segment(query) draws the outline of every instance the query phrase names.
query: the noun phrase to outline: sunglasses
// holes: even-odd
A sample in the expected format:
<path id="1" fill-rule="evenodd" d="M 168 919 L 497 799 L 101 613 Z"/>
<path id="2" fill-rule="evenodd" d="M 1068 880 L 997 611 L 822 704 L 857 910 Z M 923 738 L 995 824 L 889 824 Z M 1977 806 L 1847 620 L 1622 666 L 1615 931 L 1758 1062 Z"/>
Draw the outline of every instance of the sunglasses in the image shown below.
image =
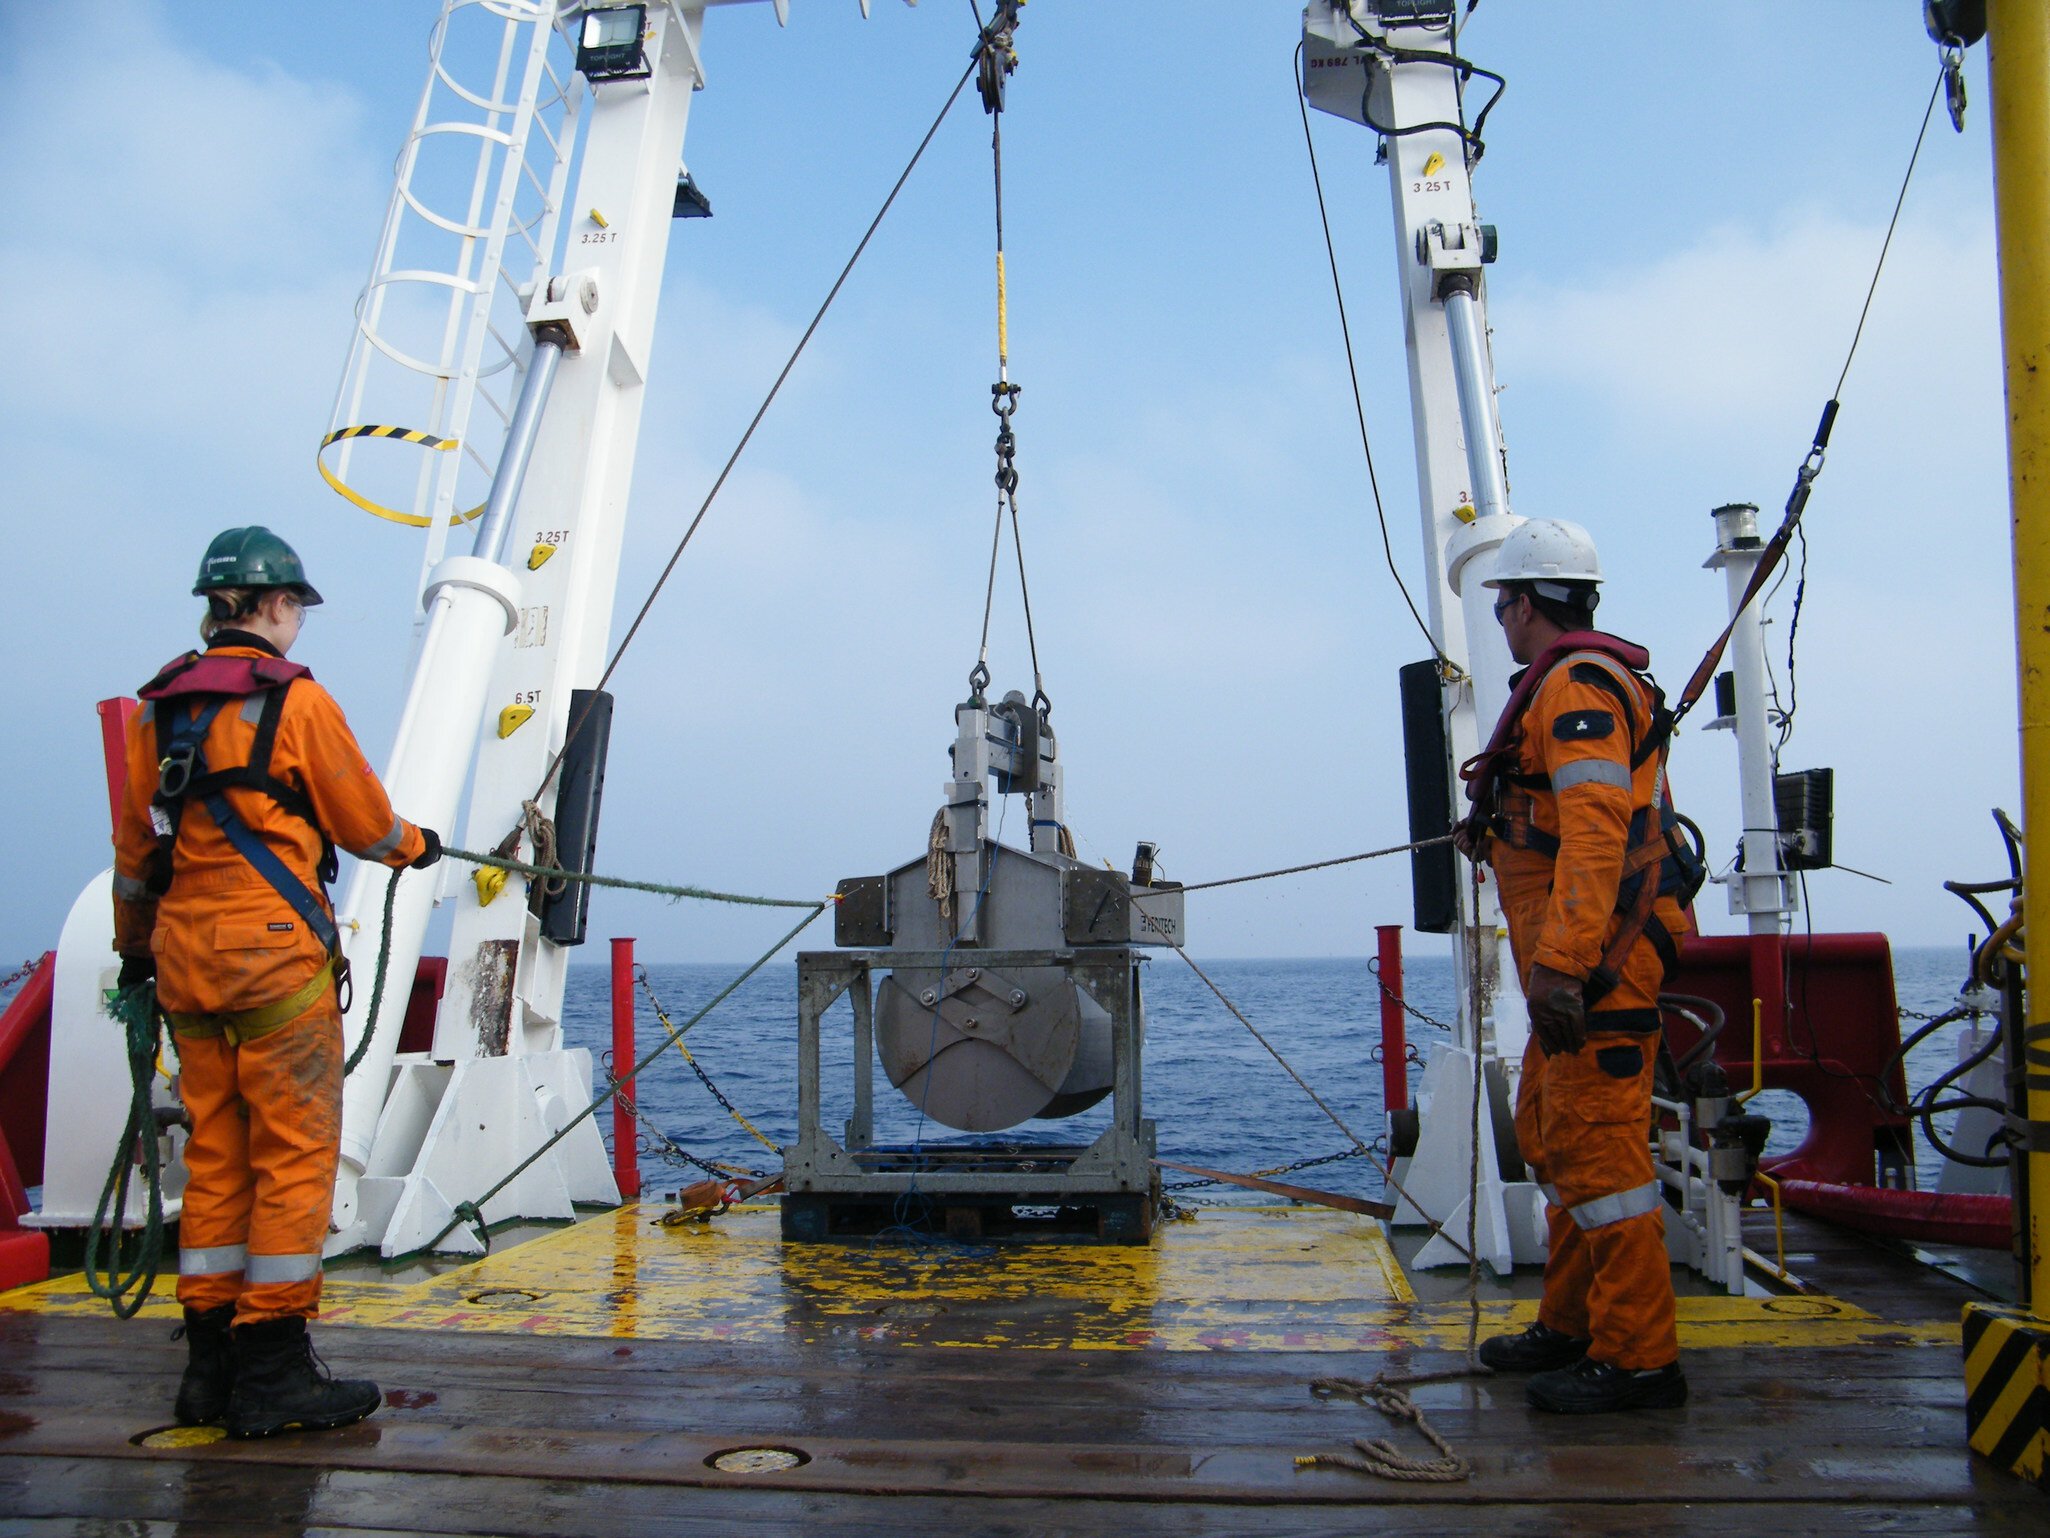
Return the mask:
<path id="1" fill-rule="evenodd" d="M 1515 605 L 1520 599 L 1522 595 L 1511 594 L 1498 599 L 1492 606 L 1492 611 L 1498 622 L 1500 622 L 1505 611 Z"/>

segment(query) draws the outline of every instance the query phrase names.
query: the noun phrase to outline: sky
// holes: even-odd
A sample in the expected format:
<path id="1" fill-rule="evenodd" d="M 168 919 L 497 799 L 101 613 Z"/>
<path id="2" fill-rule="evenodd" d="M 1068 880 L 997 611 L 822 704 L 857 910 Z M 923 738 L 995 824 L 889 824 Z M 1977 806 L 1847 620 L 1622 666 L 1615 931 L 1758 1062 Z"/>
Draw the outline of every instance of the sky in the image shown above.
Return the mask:
<path id="1" fill-rule="evenodd" d="M 1127 865 L 1136 839 L 1158 842 L 1165 875 L 1194 882 L 1380 848 L 1407 836 L 1395 671 L 1423 648 L 1381 559 L 1291 76 L 1300 7 L 1277 0 L 1032 0 L 1003 132 L 1019 497 L 1040 654 L 1082 856 Z M 7 0 L 0 27 L 0 269 L 13 302 L 0 384 L 0 504 L 16 578 L 0 612 L 14 813 L 0 905 L 0 963 L 43 951 L 110 851 L 95 701 L 130 691 L 195 639 L 190 573 L 218 528 L 263 521 L 295 543 L 326 598 L 294 652 L 341 699 L 373 763 L 383 763 L 404 696 L 420 535 L 363 516 L 320 483 L 313 466 L 425 64 L 434 0 L 302 5 L 114 0 L 80 14 L 55 0 Z M 1854 0 L 1666 5 L 1480 0 L 1463 32 L 1467 56 L 1509 77 L 1475 179 L 1480 215 L 1501 230 L 1488 290 L 1514 511 L 1586 523 L 1609 573 L 1602 621 L 1645 645 L 1675 692 L 1726 617 L 1709 510 L 1735 500 L 1778 512 L 1842 364 L 1938 63 L 1913 5 Z M 954 111 L 778 400 L 622 664 L 597 866 L 611 875 L 812 897 L 921 854 L 978 635 L 991 504 L 992 232 L 988 128 L 971 92 Z M 1899 945 L 1960 944 L 1966 915 L 1940 881 L 2005 874 L 1989 808 L 2018 809 L 2013 609 L 1983 50 L 1965 133 L 1932 127 L 1843 397 L 1843 413 L 1812 506 L 1789 768 L 1835 768 L 1838 858 L 1891 884 L 1830 870 L 1808 880 L 1816 931 L 1883 930 Z M 965 63 L 975 26 L 966 4 L 795 0 L 787 30 L 764 3 L 713 10 L 684 153 L 716 216 L 675 225 L 656 332 L 614 629 L 622 631 L 818 302 Z M 1394 554 L 1413 585 L 1423 570 L 1388 195 L 1366 130 L 1313 118 Z M 1196 956 L 1357 955 L 1409 911 L 1407 868 L 1394 859 L 1190 898 Z M 749 959 L 782 929 L 774 915 L 598 893 L 591 937 L 631 934 L 654 961 Z M 1687 729 L 1673 750 L 1675 792 L 1725 866 L 1737 840 L 1735 753 L 1727 734 Z M 994 687 L 1032 689 L 1014 589 L 999 582 Z M 1784 684 L 1792 582 L 1773 605 L 1767 643 Z M 1736 929 L 1715 887 L 1700 899 L 1704 929 Z"/>

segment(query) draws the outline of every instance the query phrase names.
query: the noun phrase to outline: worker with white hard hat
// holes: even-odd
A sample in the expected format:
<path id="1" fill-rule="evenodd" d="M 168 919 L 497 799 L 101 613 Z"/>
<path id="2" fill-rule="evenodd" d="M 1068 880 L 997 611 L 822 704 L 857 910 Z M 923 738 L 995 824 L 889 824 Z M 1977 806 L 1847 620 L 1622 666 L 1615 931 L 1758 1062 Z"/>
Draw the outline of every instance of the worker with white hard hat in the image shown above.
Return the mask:
<path id="1" fill-rule="evenodd" d="M 1540 1409 L 1571 1413 L 1678 1406 L 1688 1391 L 1678 1360 L 1674 1299 L 1663 1235 L 1663 1202 L 1647 1139 L 1660 1025 L 1657 995 L 1691 920 L 1686 907 L 1701 880 L 1700 863 L 1678 837 L 1664 782 L 1669 718 L 1643 648 L 1592 628 L 1603 574 L 1593 539 L 1577 523 L 1544 519 L 1523 522 L 1503 540 L 1488 587 L 1500 594 L 1493 608 L 1520 672 L 1489 747 L 1468 770 L 1473 812 L 1461 831 L 1461 847 L 1492 866 L 1532 1024 L 1515 1109 L 1519 1148 L 1548 1197 L 1549 1252 L 1539 1319 L 1523 1332 L 1484 1341 L 1479 1357 L 1494 1370 L 1533 1372 L 1527 1396 Z"/>

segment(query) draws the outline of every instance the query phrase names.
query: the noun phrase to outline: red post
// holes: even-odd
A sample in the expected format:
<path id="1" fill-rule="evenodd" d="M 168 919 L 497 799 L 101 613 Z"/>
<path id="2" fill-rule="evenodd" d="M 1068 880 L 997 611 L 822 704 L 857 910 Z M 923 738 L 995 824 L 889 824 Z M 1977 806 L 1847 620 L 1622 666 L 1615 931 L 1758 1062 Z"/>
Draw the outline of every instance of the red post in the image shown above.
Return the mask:
<path id="1" fill-rule="evenodd" d="M 1398 924 L 1377 925 L 1379 978 L 1381 987 L 1381 1028 L 1384 1111 L 1391 1112 L 1408 1107 L 1406 1028 L 1402 963 L 1402 926 Z"/>
<path id="2" fill-rule="evenodd" d="M 131 698 L 117 697 L 98 702 L 95 708 L 101 722 L 102 741 L 110 802 L 111 826 L 118 829 L 126 779 L 125 737 L 129 719 L 139 710 L 139 702 Z"/>
<path id="3" fill-rule="evenodd" d="M 611 944 L 612 1055 L 615 1075 L 626 1072 L 636 1060 L 634 1004 L 633 996 L 634 938 L 612 938 Z M 613 1150 L 615 1179 L 623 1199 L 637 1199 L 642 1189 L 637 1160 L 637 1132 L 631 1086 L 622 1088 L 615 1093 Z"/>

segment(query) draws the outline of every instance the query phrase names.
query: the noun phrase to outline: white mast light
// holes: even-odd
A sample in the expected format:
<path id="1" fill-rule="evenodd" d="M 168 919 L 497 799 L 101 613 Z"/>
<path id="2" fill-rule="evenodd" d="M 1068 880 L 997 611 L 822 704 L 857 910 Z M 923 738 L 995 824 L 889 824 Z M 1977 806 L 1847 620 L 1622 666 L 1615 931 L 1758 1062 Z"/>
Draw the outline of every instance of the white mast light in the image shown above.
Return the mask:
<path id="1" fill-rule="evenodd" d="M 651 73 L 642 45 L 646 29 L 646 5 L 633 4 L 586 11 L 580 29 L 575 67 L 589 82 L 645 78 Z"/>

